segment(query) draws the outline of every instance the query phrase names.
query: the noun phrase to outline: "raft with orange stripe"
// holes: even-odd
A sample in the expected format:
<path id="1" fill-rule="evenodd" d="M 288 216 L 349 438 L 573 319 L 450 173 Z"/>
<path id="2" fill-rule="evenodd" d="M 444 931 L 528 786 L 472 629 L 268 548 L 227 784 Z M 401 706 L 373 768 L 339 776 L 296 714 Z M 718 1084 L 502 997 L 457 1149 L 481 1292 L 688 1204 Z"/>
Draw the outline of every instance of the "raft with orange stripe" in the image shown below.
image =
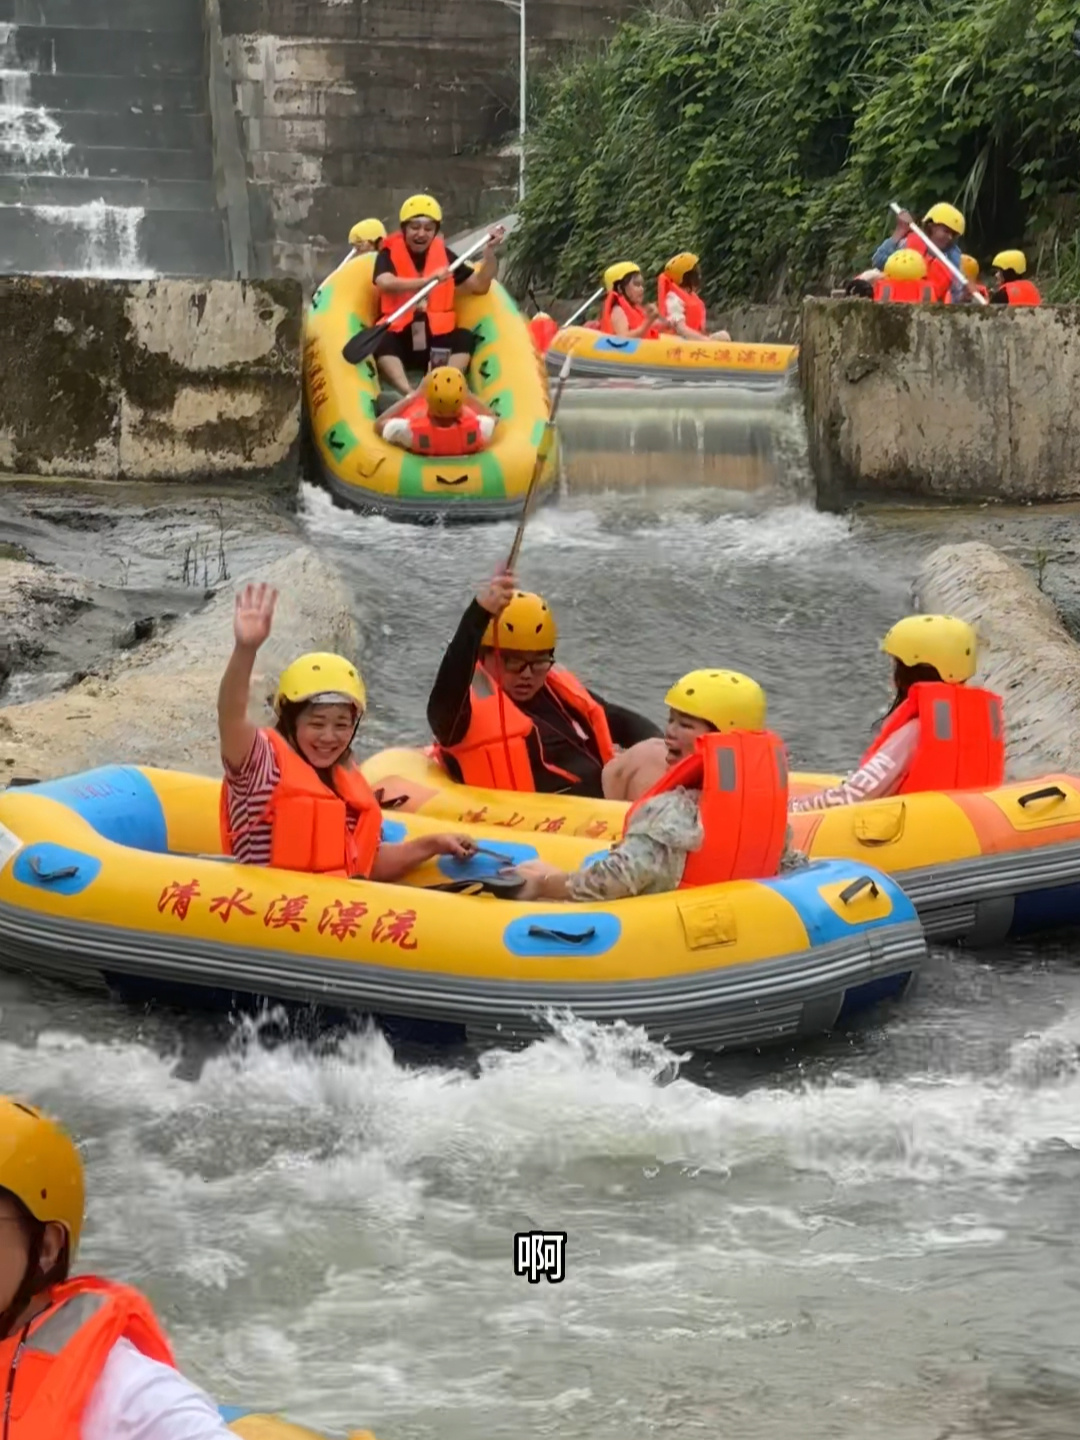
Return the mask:
<path id="1" fill-rule="evenodd" d="M 814 859 L 841 858 L 865 862 L 897 879 L 914 904 L 930 939 L 977 945 L 1047 929 L 1080 924 L 1080 777 L 1053 774 L 984 791 L 915 794 L 790 816 L 796 845 Z M 627 806 L 614 801 L 472 789 L 455 783 L 425 752 L 393 748 L 368 759 L 361 768 L 386 809 L 437 817 L 449 823 L 496 825 L 523 835 L 539 833 L 575 837 L 584 856 L 621 835 Z M 806 794 L 839 782 L 840 776 L 792 773 L 791 794 Z"/>

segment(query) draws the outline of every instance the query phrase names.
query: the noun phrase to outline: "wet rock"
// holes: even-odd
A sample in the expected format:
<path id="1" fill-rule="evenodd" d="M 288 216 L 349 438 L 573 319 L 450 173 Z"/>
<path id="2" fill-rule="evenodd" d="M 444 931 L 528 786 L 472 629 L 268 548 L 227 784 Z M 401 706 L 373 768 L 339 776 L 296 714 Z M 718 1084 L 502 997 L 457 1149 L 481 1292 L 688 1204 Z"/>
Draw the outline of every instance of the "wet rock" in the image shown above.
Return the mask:
<path id="1" fill-rule="evenodd" d="M 31 561 L 0 556 L 0 695 L 12 673 L 38 660 L 46 651 L 49 634 L 68 623 L 91 604 L 89 587 L 78 579 Z"/>
<path id="2" fill-rule="evenodd" d="M 221 674 L 232 647 L 232 616 L 235 591 L 247 579 L 264 579 L 280 591 L 273 634 L 261 652 L 252 687 L 252 714 L 259 724 L 271 721 L 268 700 L 279 672 L 295 655 L 314 649 L 336 650 L 357 657 L 360 642 L 346 592 L 336 572 L 306 545 L 217 591 L 203 609 L 177 622 L 169 630 L 124 653 L 65 693 L 0 709 L 0 781 L 13 774 L 46 778 L 107 763 L 137 763 L 212 773 L 220 772 L 216 722 L 216 697 Z"/>
<path id="3" fill-rule="evenodd" d="M 1007 774 L 1010 779 L 1028 778 L 1047 771 L 1080 772 L 1080 646 L 1070 637 L 1053 602 L 1040 591 L 1030 572 L 986 543 L 971 542 L 939 547 L 924 562 L 915 586 L 920 611 L 957 614 L 976 626 L 979 637 L 979 682 L 1003 696 L 1007 736 Z"/>

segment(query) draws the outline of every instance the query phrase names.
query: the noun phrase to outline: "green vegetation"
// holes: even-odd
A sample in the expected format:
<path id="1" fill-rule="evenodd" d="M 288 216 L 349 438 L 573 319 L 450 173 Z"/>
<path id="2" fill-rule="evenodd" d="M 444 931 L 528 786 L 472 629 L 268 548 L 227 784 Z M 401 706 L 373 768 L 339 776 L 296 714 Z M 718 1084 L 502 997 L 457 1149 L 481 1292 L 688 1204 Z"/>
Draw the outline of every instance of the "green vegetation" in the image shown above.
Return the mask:
<path id="1" fill-rule="evenodd" d="M 892 5 L 876 0 L 730 0 L 720 8 L 682 2 L 624 25 L 605 49 L 573 59 L 543 80 L 529 152 L 529 186 L 512 252 L 517 282 L 565 295 L 586 293 L 612 259 L 635 258 L 650 275 L 674 252 L 690 248 L 701 255 L 709 299 L 776 300 L 823 288 L 869 264 L 874 246 L 891 231 L 890 199 L 922 211 L 937 199 L 955 202 L 968 217 L 963 246 L 987 266 L 999 247 L 1025 247 L 1046 299 L 1080 299 L 1080 65 L 1069 40 L 1080 15 L 1073 0 L 914 0 Z"/>

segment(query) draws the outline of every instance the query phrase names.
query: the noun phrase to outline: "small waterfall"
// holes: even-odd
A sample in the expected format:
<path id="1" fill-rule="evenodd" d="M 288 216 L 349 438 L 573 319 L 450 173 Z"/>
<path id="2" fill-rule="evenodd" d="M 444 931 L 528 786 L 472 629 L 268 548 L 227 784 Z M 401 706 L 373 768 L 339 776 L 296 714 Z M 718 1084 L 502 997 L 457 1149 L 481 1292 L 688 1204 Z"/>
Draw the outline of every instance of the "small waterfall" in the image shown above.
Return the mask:
<path id="1" fill-rule="evenodd" d="M 0 164 L 8 176 L 20 182 L 23 197 L 0 204 L 0 269 L 30 272 L 148 278 L 156 273 L 145 266 L 141 256 L 140 229 L 145 213 L 141 208 L 110 205 L 103 197 L 77 205 L 33 203 L 33 180 L 85 175 L 86 169 L 69 165 L 72 145 L 64 139 L 57 116 L 33 101 L 33 69 L 27 69 L 19 59 L 16 41 L 18 26 L 0 22 Z M 13 257 L 4 242 L 7 234 L 15 246 Z"/>

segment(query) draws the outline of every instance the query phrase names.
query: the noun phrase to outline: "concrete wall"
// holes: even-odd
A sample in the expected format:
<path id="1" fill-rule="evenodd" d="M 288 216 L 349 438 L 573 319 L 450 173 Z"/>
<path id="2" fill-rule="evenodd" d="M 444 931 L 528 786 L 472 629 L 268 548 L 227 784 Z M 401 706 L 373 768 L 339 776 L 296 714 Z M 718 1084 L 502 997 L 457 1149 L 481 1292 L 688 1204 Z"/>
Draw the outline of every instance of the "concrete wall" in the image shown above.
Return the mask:
<path id="1" fill-rule="evenodd" d="M 164 281 L 132 282 L 54 277 L 4 277 L 0 279 L 0 345 L 4 383 L 0 390 L 0 472 L 138 479 L 256 478 L 279 484 L 296 484 L 299 448 L 301 291 L 296 282 Z"/>
<path id="2" fill-rule="evenodd" d="M 219 0 L 227 63 L 234 86 L 247 162 L 257 273 L 293 274 L 310 287 L 342 258 L 350 225 L 367 214 L 390 221 L 410 193 L 433 190 L 442 200 L 450 233 L 505 212 L 516 195 L 517 158 L 504 151 L 517 129 L 518 18 L 495 0 Z M 530 64 L 536 69 L 562 45 L 603 35 L 637 0 L 527 0 Z"/>
<path id="3" fill-rule="evenodd" d="M 1075 421 L 1080 391 L 1080 306 L 1027 309 L 880 305 L 858 300 L 808 300 L 804 305 L 800 357 L 811 458 L 820 504 L 838 507 L 851 492 L 904 493 L 960 499 L 1051 500 L 1080 496 L 1080 430 Z"/>

